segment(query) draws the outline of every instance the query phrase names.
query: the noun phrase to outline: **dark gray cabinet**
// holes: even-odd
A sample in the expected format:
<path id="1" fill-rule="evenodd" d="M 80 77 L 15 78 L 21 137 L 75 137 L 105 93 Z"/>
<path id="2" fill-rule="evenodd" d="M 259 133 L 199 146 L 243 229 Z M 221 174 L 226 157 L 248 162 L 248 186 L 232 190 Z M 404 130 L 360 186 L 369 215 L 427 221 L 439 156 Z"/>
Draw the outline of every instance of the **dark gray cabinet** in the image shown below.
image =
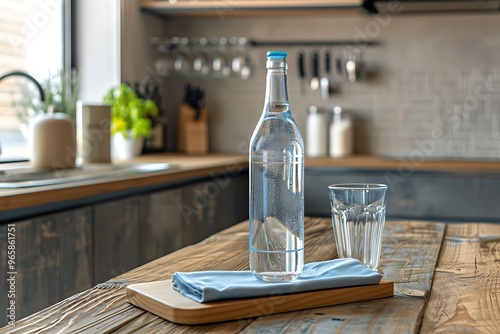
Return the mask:
<path id="1" fill-rule="evenodd" d="M 198 242 L 215 233 L 236 223 L 248 219 L 248 175 L 242 175 L 228 179 L 218 179 L 214 178 L 207 182 L 203 183 L 193 184 L 182 189 L 182 202 L 179 207 L 179 215 L 181 220 L 183 245 Z"/>
<path id="2" fill-rule="evenodd" d="M 138 249 L 140 225 L 139 212 L 140 197 L 131 197 L 125 199 L 94 205 L 95 274 L 95 282 L 102 282 L 112 277 L 120 274 L 136 267 L 139 262 L 139 247 Z"/>
<path id="3" fill-rule="evenodd" d="M 213 177 L 149 193 L 114 200 L 77 209 L 12 223 L 15 228 L 16 260 L 16 319 L 20 319 L 76 293 L 192 243 L 196 243 L 221 230 L 248 218 L 248 177 L 247 172 L 222 178 Z M 7 231 L 9 225 L 0 225 L 0 267 L 1 271 L 0 294 L 7 296 Z M 8 298 L 0 298 L 0 308 L 6 311 Z M 7 319 L 3 316 L 0 320 L 0 327 L 7 324 Z"/>
<path id="4" fill-rule="evenodd" d="M 332 169 L 313 169 L 306 169 L 305 178 L 305 207 L 306 215 L 325 217 L 330 216 L 328 185 L 336 183 L 383 183 L 389 186 L 387 194 L 387 218 L 403 218 L 425 220 L 454 221 L 490 221 L 497 222 L 500 217 L 500 207 L 497 203 L 500 196 L 500 174 L 490 173 L 471 173 L 433 172 L 415 171 L 407 175 L 394 171 L 354 170 Z"/>
<path id="5" fill-rule="evenodd" d="M 102 282 L 182 247 L 184 244 L 182 236 L 182 220 L 178 212 L 181 204 L 181 196 L 184 187 L 177 189 L 172 189 L 139 196 L 135 196 L 99 204 L 94 206 L 95 273 L 95 283 Z"/>
<path id="6" fill-rule="evenodd" d="M 138 266 L 183 247 L 200 241 L 211 235 L 248 218 L 248 175 L 242 174 L 230 178 L 224 183 L 219 183 L 213 178 L 149 194 L 107 202 L 95 206 L 94 228 L 95 234 L 95 282 L 102 282 Z"/>
<path id="7" fill-rule="evenodd" d="M 139 208 L 140 216 L 139 230 L 138 234 L 139 238 L 138 260 L 141 264 L 146 263 L 162 255 L 167 254 L 182 247 L 183 243 L 182 236 L 182 220 L 180 216 L 177 212 L 181 201 L 183 189 L 175 189 L 171 190 L 158 192 L 147 195 L 141 196 Z"/>
<path id="8" fill-rule="evenodd" d="M 1 272 L 0 289 L 0 308 L 5 311 L 10 300 L 7 296 L 11 289 L 6 277 L 15 277 L 15 305 L 16 319 L 20 319 L 76 293 L 93 286 L 94 282 L 93 240 L 92 233 L 92 208 L 83 208 L 75 210 L 18 222 L 14 224 L 15 256 L 15 274 L 8 276 L 7 272 L 11 271 L 7 265 L 7 251 L 8 225 L 0 225 L 0 268 Z M 7 320 L 3 315 L 0 319 L 0 326 L 6 325 Z"/>

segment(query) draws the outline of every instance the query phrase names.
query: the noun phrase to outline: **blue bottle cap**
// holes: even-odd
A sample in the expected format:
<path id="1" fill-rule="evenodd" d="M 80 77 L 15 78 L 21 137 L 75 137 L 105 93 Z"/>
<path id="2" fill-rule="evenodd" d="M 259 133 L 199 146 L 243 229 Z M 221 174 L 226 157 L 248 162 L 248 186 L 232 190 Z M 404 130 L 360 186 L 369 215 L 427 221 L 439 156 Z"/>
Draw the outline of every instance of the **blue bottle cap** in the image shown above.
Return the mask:
<path id="1" fill-rule="evenodd" d="M 283 59 L 287 57 L 287 52 L 283 51 L 268 51 L 267 54 L 267 58 L 270 59 Z"/>

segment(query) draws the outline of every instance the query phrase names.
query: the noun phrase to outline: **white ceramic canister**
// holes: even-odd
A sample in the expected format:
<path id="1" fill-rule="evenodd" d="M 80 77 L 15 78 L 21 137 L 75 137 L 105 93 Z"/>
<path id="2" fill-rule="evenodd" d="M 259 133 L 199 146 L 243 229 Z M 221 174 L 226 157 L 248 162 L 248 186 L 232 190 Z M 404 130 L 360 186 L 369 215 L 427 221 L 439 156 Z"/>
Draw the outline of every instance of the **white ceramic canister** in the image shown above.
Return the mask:
<path id="1" fill-rule="evenodd" d="M 328 115 L 319 111 L 317 107 L 311 106 L 308 111 L 307 123 L 306 128 L 305 152 L 306 156 L 311 157 L 319 157 L 326 156 L 328 151 L 327 149 L 328 141 Z"/>
<path id="2" fill-rule="evenodd" d="M 349 116 L 342 112 L 342 108 L 336 105 L 333 109 L 333 118 L 329 130 L 329 155 L 332 157 L 342 157 L 347 156 L 353 154 L 353 126 L 351 118 Z"/>
<path id="3" fill-rule="evenodd" d="M 39 115 L 30 120 L 28 139 L 31 166 L 36 169 L 44 169 L 53 170 L 75 168 L 76 152 L 76 146 L 75 127 L 73 122 L 65 113 L 49 113 Z"/>
<path id="4" fill-rule="evenodd" d="M 111 137 L 110 133 L 111 119 L 111 107 L 108 105 L 94 105 L 86 104 L 81 101 L 77 101 L 77 137 L 78 157 L 82 159 L 82 163 L 111 163 Z"/>

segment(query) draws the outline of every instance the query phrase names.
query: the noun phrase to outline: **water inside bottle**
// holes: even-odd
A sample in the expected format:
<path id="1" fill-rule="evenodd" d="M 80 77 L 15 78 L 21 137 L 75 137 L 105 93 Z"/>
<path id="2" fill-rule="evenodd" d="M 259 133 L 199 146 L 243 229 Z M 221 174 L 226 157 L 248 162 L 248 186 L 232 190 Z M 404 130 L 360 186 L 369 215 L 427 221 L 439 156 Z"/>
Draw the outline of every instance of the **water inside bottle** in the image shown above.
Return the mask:
<path id="1" fill-rule="evenodd" d="M 292 162 L 284 162 L 282 157 L 272 159 L 269 155 L 264 158 L 263 156 L 253 156 L 251 166 L 251 179 L 253 192 L 250 197 L 251 218 L 250 223 L 250 249 L 250 268 L 255 275 L 263 280 L 272 281 L 286 280 L 296 278 L 303 269 L 303 219 L 304 215 L 303 208 L 303 196 L 301 179 L 299 175 L 302 168 L 302 159 Z"/>

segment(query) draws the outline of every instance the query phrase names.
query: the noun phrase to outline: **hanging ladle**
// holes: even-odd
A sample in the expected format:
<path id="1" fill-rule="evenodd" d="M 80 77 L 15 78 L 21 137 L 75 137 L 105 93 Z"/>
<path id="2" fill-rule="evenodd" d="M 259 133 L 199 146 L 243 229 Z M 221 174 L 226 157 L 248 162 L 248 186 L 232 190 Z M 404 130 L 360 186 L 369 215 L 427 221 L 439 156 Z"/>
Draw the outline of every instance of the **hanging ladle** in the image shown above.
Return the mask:
<path id="1" fill-rule="evenodd" d="M 320 81 L 321 93 L 322 96 L 324 100 L 328 100 L 330 96 L 330 82 L 329 78 L 331 71 L 331 59 L 330 52 L 326 50 L 325 57 L 325 72 L 323 76 Z"/>

